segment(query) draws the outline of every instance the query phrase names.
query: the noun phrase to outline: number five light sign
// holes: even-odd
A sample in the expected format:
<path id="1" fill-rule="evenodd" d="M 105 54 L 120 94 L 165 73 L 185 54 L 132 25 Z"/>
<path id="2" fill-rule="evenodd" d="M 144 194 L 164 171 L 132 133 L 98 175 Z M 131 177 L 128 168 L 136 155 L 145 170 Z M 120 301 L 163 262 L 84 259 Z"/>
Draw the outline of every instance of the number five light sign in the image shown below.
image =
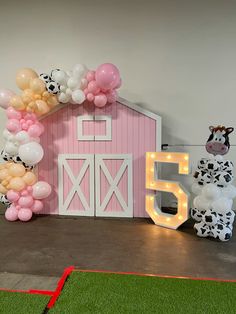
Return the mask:
<path id="1" fill-rule="evenodd" d="M 178 153 L 156 152 L 147 152 L 146 155 L 146 188 L 150 190 L 173 193 L 176 196 L 178 205 L 177 214 L 173 215 L 171 214 L 163 213 L 159 207 L 156 201 L 155 195 L 146 195 L 146 210 L 156 225 L 167 227 L 172 229 L 176 229 L 182 224 L 189 218 L 188 202 L 189 194 L 179 182 L 160 180 L 156 180 L 155 175 L 155 163 L 159 162 L 163 163 L 174 163 L 178 164 L 179 168 L 179 174 L 189 174 L 189 155 L 185 153 Z"/>

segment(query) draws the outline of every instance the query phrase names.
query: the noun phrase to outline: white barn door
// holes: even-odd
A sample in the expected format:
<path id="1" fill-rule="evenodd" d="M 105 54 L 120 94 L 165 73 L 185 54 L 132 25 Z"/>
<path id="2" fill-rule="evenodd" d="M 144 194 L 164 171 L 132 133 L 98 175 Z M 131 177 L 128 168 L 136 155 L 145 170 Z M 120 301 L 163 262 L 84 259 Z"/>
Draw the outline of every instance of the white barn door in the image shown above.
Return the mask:
<path id="1" fill-rule="evenodd" d="M 107 217 L 133 217 L 133 199 L 132 176 L 132 155 L 127 154 L 117 155 L 115 154 L 107 155 L 95 154 L 95 177 L 96 181 L 95 183 L 96 199 L 95 204 L 96 212 L 96 216 Z"/>
<path id="2" fill-rule="evenodd" d="M 60 154 L 58 157 L 58 187 L 59 209 L 59 214 L 64 215 L 91 216 L 95 216 L 94 209 L 94 155 L 92 154 L 85 155 L 79 154 Z"/>

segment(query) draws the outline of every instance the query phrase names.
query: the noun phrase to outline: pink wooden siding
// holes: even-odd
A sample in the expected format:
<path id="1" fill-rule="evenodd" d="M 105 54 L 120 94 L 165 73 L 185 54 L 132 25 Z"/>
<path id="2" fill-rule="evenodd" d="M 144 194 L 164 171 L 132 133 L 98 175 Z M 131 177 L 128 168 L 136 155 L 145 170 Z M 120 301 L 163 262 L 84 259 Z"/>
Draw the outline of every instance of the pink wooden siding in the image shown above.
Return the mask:
<path id="1" fill-rule="evenodd" d="M 69 105 L 42 120 L 45 127 L 45 133 L 41 136 L 41 141 L 45 154 L 43 159 L 38 166 L 39 179 L 47 181 L 53 187 L 53 192 L 49 198 L 45 201 L 45 205 L 43 213 L 52 214 L 58 214 L 58 168 L 57 164 L 58 154 L 132 154 L 133 164 L 133 187 L 134 217 L 147 217 L 145 210 L 145 151 L 156 151 L 156 121 L 119 103 L 116 103 L 103 109 L 99 109 L 88 103 L 82 106 L 74 105 Z M 77 115 L 110 115 L 112 118 L 112 141 L 77 141 Z M 100 122 L 86 122 L 84 126 L 84 131 L 86 135 L 95 133 L 100 135 L 105 133 L 105 124 Z M 119 170 L 119 162 L 109 161 L 105 162 L 112 176 Z M 80 186 L 85 195 L 89 195 L 87 179 L 86 177 Z M 127 187 L 127 183 L 125 179 L 126 173 L 118 185 L 123 192 Z M 79 163 L 69 161 L 73 173 L 78 173 Z M 71 187 L 71 183 L 69 179 L 65 179 L 65 193 L 67 193 Z M 78 198 L 74 198 L 70 205 L 70 209 L 75 209 Z M 105 181 L 101 193 L 103 198 L 107 187 Z M 114 205 L 118 203 L 113 195 L 109 203 Z M 124 193 L 124 199 L 127 200 L 127 195 Z M 119 207 L 113 208 L 118 211 Z"/>

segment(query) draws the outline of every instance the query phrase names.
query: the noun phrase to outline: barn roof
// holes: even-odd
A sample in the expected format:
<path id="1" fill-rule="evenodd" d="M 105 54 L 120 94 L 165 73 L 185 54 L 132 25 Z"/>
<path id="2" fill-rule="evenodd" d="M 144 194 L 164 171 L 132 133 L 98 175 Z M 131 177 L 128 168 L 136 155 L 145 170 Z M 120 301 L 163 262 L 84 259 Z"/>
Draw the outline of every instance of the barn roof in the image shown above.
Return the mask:
<path id="1" fill-rule="evenodd" d="M 144 108 L 121 97 L 118 97 L 118 98 L 117 102 L 127 107 L 144 115 L 156 121 L 156 147 L 157 151 L 160 151 L 161 149 L 161 126 L 162 120 L 161 116 L 158 115 Z M 40 121 L 41 120 L 63 108 L 67 106 L 67 104 L 59 104 L 52 110 L 47 114 L 40 117 Z"/>

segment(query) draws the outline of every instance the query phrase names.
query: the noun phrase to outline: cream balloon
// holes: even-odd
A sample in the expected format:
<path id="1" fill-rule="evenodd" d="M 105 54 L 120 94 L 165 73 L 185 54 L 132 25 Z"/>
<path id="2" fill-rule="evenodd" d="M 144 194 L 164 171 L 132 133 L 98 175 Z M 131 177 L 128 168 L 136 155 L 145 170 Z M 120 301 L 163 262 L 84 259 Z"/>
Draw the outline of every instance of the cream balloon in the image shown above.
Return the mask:
<path id="1" fill-rule="evenodd" d="M 18 70 L 18 71 L 16 75 L 16 83 L 18 87 L 22 90 L 28 89 L 29 88 L 31 79 L 37 78 L 38 77 L 37 73 L 33 70 L 29 68 L 25 68 Z"/>
<path id="2" fill-rule="evenodd" d="M 33 192 L 32 194 L 35 199 L 43 199 L 47 197 L 51 194 L 51 186 L 46 182 L 42 181 L 38 181 L 37 183 L 32 186 L 33 190 Z"/>
<path id="3" fill-rule="evenodd" d="M 41 158 L 42 160 L 44 154 L 42 146 L 39 143 L 35 142 L 29 142 L 29 143 L 21 145 L 19 148 L 19 156 L 23 162 L 24 162 L 28 165 L 34 165 L 41 161 Z"/>

